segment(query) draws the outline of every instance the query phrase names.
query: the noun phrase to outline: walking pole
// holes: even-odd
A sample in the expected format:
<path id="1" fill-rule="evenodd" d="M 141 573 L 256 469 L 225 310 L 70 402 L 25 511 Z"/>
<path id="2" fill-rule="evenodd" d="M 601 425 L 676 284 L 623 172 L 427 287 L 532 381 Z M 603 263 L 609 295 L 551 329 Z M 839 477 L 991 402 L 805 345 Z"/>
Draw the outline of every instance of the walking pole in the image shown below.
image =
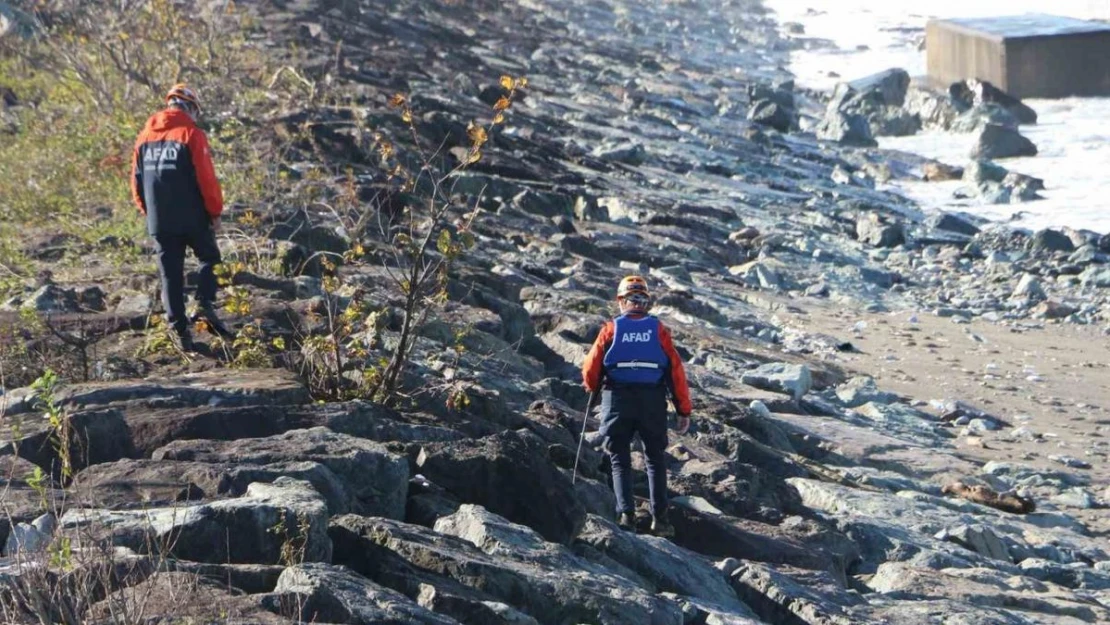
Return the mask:
<path id="1" fill-rule="evenodd" d="M 572 478 L 572 485 L 576 483 L 577 471 L 586 429 L 589 413 L 597 394 L 597 391 L 593 391 L 589 396 L 583 419 L 583 424 L 578 445 L 574 467 Z"/>

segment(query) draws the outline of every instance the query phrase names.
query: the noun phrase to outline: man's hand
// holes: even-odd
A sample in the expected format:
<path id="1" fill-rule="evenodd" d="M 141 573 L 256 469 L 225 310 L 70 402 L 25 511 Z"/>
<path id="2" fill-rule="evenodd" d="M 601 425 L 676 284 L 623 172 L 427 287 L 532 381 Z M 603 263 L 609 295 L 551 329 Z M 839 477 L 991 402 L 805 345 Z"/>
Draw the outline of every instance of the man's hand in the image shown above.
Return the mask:
<path id="1" fill-rule="evenodd" d="M 676 428 L 676 433 L 681 434 L 685 434 L 688 430 L 690 426 L 690 418 L 688 415 L 684 416 L 680 415 L 678 418 Z"/>
<path id="2" fill-rule="evenodd" d="M 214 234 L 219 234 L 222 228 L 222 218 L 219 216 L 211 218 L 210 223 L 211 227 Z"/>

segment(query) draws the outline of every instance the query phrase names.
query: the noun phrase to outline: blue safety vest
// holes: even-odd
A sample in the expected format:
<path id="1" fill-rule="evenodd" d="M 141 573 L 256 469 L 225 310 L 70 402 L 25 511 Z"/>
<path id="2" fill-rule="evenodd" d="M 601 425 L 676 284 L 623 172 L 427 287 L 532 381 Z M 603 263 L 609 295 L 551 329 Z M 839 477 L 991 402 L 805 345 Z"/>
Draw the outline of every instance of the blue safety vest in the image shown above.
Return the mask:
<path id="1" fill-rule="evenodd" d="M 614 319 L 614 334 L 612 343 L 605 355 L 603 362 L 607 378 L 618 384 L 634 384 L 655 385 L 660 383 L 669 364 L 669 359 L 664 351 L 659 338 L 660 325 L 657 318 L 649 315 L 632 317 L 627 315 L 623 315 Z"/>

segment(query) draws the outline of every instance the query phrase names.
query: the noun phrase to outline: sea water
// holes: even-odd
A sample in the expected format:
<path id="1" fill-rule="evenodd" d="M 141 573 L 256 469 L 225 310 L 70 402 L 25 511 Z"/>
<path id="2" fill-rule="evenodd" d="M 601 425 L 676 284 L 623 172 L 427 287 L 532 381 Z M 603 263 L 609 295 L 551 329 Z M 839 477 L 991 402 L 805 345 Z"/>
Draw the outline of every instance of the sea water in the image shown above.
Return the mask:
<path id="1" fill-rule="evenodd" d="M 832 89 L 838 81 L 850 80 L 899 66 L 915 77 L 925 76 L 924 29 L 929 18 L 969 18 L 1041 13 L 1084 19 L 1110 20 L 1110 0 L 933 0 L 927 3 L 905 0 L 764 0 L 765 5 L 776 13 L 780 24 L 802 23 L 805 33 L 790 36 L 808 39 L 806 48 L 792 53 L 790 68 L 800 85 L 818 89 Z M 1038 125 L 1021 127 L 1021 132 L 1036 144 L 1040 153 L 1034 157 L 999 160 L 1005 168 L 1045 180 L 1045 199 L 1021 204 L 984 205 L 975 200 L 956 200 L 952 195 L 963 183 L 898 182 L 892 189 L 918 201 L 924 208 L 967 212 L 1033 229 L 1065 226 L 1110 233 L 1110 98 L 1069 98 L 1056 100 L 1031 99 L 1026 101 L 1038 114 Z M 926 131 L 912 137 L 879 137 L 880 147 L 911 152 L 956 165 L 967 164 L 972 135 Z"/>

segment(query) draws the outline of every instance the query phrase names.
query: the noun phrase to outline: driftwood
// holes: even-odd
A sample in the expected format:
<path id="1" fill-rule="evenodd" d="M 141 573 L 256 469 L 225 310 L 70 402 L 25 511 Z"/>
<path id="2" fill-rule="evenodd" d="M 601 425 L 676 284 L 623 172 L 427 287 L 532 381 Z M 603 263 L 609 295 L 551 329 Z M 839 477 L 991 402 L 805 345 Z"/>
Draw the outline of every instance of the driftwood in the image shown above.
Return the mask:
<path id="1" fill-rule="evenodd" d="M 942 489 L 942 493 L 953 496 L 1001 510 L 1017 514 L 1026 514 L 1035 511 L 1035 504 L 1032 499 L 1011 493 L 1000 493 L 988 487 L 980 485 L 967 485 L 959 481 L 945 485 Z"/>

